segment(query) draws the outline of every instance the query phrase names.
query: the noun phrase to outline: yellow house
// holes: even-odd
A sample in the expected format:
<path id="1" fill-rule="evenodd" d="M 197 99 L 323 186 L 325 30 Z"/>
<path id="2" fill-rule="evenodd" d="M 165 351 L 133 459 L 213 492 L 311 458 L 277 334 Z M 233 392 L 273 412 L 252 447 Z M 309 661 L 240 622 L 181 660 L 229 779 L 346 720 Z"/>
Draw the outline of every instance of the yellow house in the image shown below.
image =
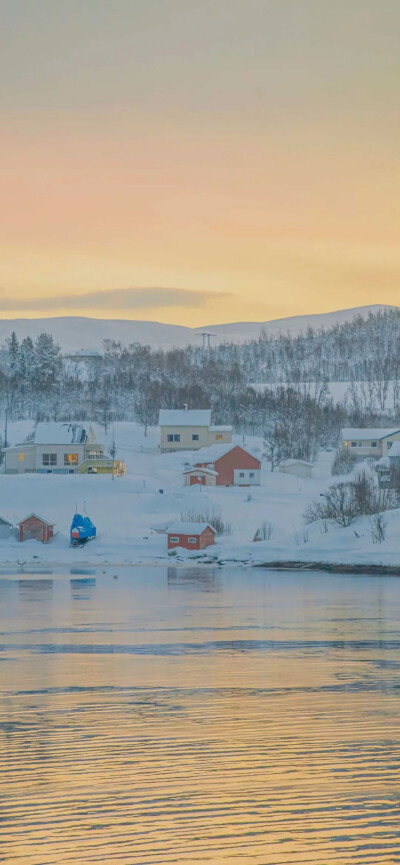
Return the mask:
<path id="1" fill-rule="evenodd" d="M 341 441 L 346 450 L 352 455 L 358 459 L 364 459 L 370 457 L 379 458 L 387 456 L 390 452 L 392 445 L 395 441 L 400 441 L 400 429 L 396 428 L 343 428 L 341 432 Z"/>
<path id="2" fill-rule="evenodd" d="M 159 417 L 160 435 L 160 449 L 162 453 L 191 450 L 198 450 L 203 447 L 208 447 L 214 444 L 227 444 L 232 442 L 233 426 L 211 426 L 211 410 L 196 409 L 192 410 L 186 409 L 180 410 L 161 409 Z"/>

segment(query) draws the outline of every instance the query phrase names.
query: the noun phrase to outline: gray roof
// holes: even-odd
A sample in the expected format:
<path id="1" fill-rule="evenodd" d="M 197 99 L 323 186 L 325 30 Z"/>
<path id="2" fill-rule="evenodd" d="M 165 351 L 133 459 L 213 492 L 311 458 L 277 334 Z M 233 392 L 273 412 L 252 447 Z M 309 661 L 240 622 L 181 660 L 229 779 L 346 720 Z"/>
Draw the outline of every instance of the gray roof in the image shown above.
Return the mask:
<path id="1" fill-rule="evenodd" d="M 173 534 L 198 535 L 203 533 L 206 528 L 210 528 L 216 534 L 216 530 L 208 523 L 175 522 L 169 525 L 168 528 L 168 534 Z"/>
<path id="2" fill-rule="evenodd" d="M 400 428 L 343 428 L 341 431 L 341 435 L 342 439 L 347 440 L 381 440 L 396 433 L 400 433 Z"/>
<path id="3" fill-rule="evenodd" d="M 235 448 L 239 448 L 260 462 L 259 457 L 255 456 L 251 451 L 236 442 L 232 442 L 230 443 L 216 443 L 208 447 L 204 447 L 196 451 L 195 462 L 196 467 L 199 463 L 214 462 Z"/>
<path id="4" fill-rule="evenodd" d="M 181 426 L 200 427 L 209 427 L 211 419 L 211 409 L 201 410 L 202 409 L 184 410 L 161 409 L 159 415 L 159 425 L 164 426 L 177 427 Z"/>

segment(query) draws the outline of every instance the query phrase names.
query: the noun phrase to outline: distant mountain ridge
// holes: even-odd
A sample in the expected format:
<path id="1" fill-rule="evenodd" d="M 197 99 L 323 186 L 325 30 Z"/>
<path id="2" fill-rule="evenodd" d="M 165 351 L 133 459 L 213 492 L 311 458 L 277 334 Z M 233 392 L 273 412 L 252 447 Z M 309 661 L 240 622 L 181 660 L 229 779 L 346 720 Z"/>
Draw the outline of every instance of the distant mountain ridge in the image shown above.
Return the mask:
<path id="1" fill-rule="evenodd" d="M 237 322 L 215 325 L 207 325 L 192 329 L 184 326 L 165 324 L 154 321 L 121 320 L 113 319 L 100 319 L 85 317 L 59 317 L 28 319 L 0 319 L 0 345 L 4 344 L 14 330 L 20 340 L 29 335 L 34 339 L 41 331 L 51 333 L 64 352 L 75 352 L 82 349 L 100 350 L 105 339 L 115 340 L 126 346 L 135 342 L 149 345 L 153 348 L 162 348 L 183 347 L 189 344 L 201 345 L 201 330 L 213 333 L 212 344 L 218 344 L 224 342 L 243 342 L 250 339 L 257 339 L 263 330 L 269 334 L 287 333 L 295 335 L 311 327 L 315 329 L 326 328 L 352 320 L 357 315 L 366 316 L 379 310 L 399 308 L 387 305 L 377 304 L 319 314 L 303 315 L 262 322 Z"/>

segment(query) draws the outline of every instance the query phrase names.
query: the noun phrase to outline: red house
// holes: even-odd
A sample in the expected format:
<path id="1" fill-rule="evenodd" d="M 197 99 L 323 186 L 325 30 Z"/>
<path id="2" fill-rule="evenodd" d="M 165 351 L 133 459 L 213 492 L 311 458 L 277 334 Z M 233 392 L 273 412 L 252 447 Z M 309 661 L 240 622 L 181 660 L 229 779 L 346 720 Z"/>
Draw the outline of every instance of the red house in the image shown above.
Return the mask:
<path id="1" fill-rule="evenodd" d="M 231 444 L 229 445 L 214 445 L 209 448 L 205 448 L 198 452 L 198 461 L 194 464 L 194 468 L 210 469 L 217 473 L 216 481 L 216 485 L 233 486 L 243 486 L 260 485 L 261 464 L 260 460 L 240 445 Z"/>
<path id="2" fill-rule="evenodd" d="M 41 541 L 43 543 L 47 543 L 53 537 L 55 524 L 49 522 L 43 518 L 33 513 L 32 513 L 19 522 L 19 541 L 30 540 L 32 539 Z"/>
<path id="3" fill-rule="evenodd" d="M 174 523 L 168 527 L 168 549 L 173 549 L 177 547 L 181 547 L 190 550 L 201 550 L 215 543 L 215 537 L 216 531 L 210 524 L 204 523 Z"/>

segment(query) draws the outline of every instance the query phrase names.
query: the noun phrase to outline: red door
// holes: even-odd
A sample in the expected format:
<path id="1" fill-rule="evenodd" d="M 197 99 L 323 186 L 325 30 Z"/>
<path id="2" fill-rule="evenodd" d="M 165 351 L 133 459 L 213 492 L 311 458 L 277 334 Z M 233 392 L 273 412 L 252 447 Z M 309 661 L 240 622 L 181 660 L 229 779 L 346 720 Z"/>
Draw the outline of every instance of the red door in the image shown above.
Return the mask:
<path id="1" fill-rule="evenodd" d="M 201 485 L 205 485 L 206 481 L 206 477 L 205 476 L 201 476 L 199 477 L 195 475 L 196 476 L 190 476 L 190 485 L 201 484 Z"/>

